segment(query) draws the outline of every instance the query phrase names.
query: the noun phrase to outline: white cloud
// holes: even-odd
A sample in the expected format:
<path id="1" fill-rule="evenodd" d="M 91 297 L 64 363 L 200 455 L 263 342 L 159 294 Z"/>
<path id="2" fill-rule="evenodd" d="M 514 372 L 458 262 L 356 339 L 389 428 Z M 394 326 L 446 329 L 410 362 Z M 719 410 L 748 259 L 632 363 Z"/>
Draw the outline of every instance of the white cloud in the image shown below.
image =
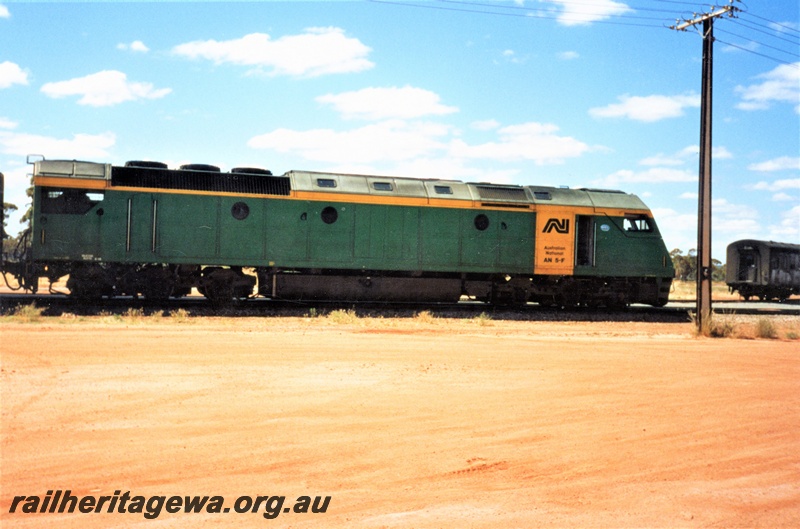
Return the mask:
<path id="1" fill-rule="evenodd" d="M 28 85 L 28 76 L 26 72 L 15 63 L 9 61 L 0 62 L 0 89 L 8 88 L 15 84 Z"/>
<path id="2" fill-rule="evenodd" d="M 649 157 L 643 159 L 639 161 L 639 165 L 652 166 L 674 166 L 681 165 L 685 164 L 685 160 L 679 158 L 675 156 L 669 156 L 659 153 L 659 154 Z"/>
<path id="3" fill-rule="evenodd" d="M 0 5 L 0 18 L 10 18 L 10 13 L 7 7 L 1 4 Z"/>
<path id="4" fill-rule="evenodd" d="M 453 113 L 459 111 L 456 107 L 441 105 L 439 96 L 433 92 L 419 88 L 407 86 L 400 88 L 395 87 L 385 88 L 365 88 L 361 90 L 321 96 L 314 99 L 320 103 L 330 105 L 345 118 L 353 118 L 371 120 L 380 120 L 392 118 L 409 119 L 432 115 L 441 115 Z"/>
<path id="5" fill-rule="evenodd" d="M 578 52 L 572 51 L 566 51 L 562 52 L 559 52 L 556 57 L 562 60 L 574 60 L 579 58 L 580 57 Z"/>
<path id="6" fill-rule="evenodd" d="M 724 146 L 717 147 L 712 147 L 712 158 L 717 159 L 729 159 L 733 158 L 733 154 Z M 699 156 L 699 149 L 698 154 Z"/>
<path id="7" fill-rule="evenodd" d="M 357 39 L 346 37 L 342 29 L 331 27 L 326 28 L 308 28 L 303 34 L 286 36 L 273 40 L 268 34 L 256 33 L 246 35 L 242 38 L 224 41 L 209 40 L 184 43 L 173 48 L 173 53 L 192 59 L 206 59 L 218 64 L 232 64 L 260 68 L 267 68 L 272 75 L 286 75 L 302 77 L 314 77 L 329 74 L 358 72 L 372 68 L 374 64 L 365 58 L 372 50 Z"/>
<path id="8" fill-rule="evenodd" d="M 663 208 L 653 207 L 652 211 L 666 245 L 669 250 L 680 248 L 685 252 L 692 248 L 696 248 L 697 217 L 696 213 L 682 213 L 670 208 Z"/>
<path id="9" fill-rule="evenodd" d="M 766 73 L 758 75 L 757 78 L 765 80 L 760 83 L 747 86 L 737 86 L 735 91 L 741 95 L 742 101 L 736 107 L 743 110 L 759 110 L 769 108 L 772 102 L 786 102 L 794 105 L 795 113 L 800 113 L 800 61 L 792 64 L 783 64 Z"/>
<path id="10" fill-rule="evenodd" d="M 76 95 L 81 96 L 77 104 L 99 107 L 115 105 L 127 101 L 142 99 L 157 99 L 168 95 L 172 90 L 168 88 L 157 89 L 150 83 L 128 81 L 126 74 L 115 70 L 106 70 L 79 78 L 63 81 L 47 83 L 41 87 L 41 91 L 50 98 L 59 98 Z"/>
<path id="11" fill-rule="evenodd" d="M 538 165 L 563 163 L 566 158 L 572 158 L 580 156 L 591 149 L 587 144 L 568 136 L 557 135 L 558 127 L 552 124 L 531 122 L 518 125 L 507 126 L 498 130 L 499 141 L 471 146 L 460 140 L 454 140 L 451 145 L 450 156 L 469 158 L 475 158 L 507 162 L 527 160 L 533 161 Z"/>
<path id="12" fill-rule="evenodd" d="M 771 226 L 769 228 L 770 234 L 787 241 L 795 241 L 800 240 L 800 204 L 781 214 L 781 220 L 780 224 Z"/>
<path id="13" fill-rule="evenodd" d="M 625 95 L 618 97 L 621 102 L 603 107 L 597 107 L 589 110 L 590 115 L 597 118 L 609 118 L 626 117 L 633 120 L 647 122 L 653 122 L 668 118 L 684 116 L 684 109 L 688 107 L 700 107 L 700 96 L 695 94 L 667 96 L 662 95 L 640 96 L 631 96 Z"/>
<path id="14" fill-rule="evenodd" d="M 27 227 L 19 223 L 22 216 L 26 211 L 31 202 L 31 198 L 27 196 L 26 192 L 30 185 L 30 166 L 25 164 L 23 159 L 22 164 L 10 162 L 4 167 L 3 171 L 5 179 L 4 202 L 10 203 L 16 205 L 19 209 L 10 213 L 7 226 L 7 233 L 14 235 L 22 232 Z"/>
<path id="15" fill-rule="evenodd" d="M 41 154 L 48 158 L 85 159 L 101 159 L 110 157 L 108 149 L 114 146 L 116 139 L 115 134 L 108 132 L 95 135 L 85 134 L 76 134 L 70 139 L 63 139 L 31 134 L 23 134 L 0 131 L 0 151 L 6 154 L 24 156 L 28 154 Z"/>
<path id="16" fill-rule="evenodd" d="M 471 123 L 470 127 L 475 130 L 486 131 L 493 130 L 499 127 L 500 123 L 492 118 L 488 120 L 481 120 Z"/>
<path id="17" fill-rule="evenodd" d="M 773 201 L 790 201 L 797 200 L 797 197 L 794 197 L 786 193 L 780 192 L 773 195 L 772 198 Z"/>
<path id="18" fill-rule="evenodd" d="M 660 167 L 655 167 L 642 171 L 620 170 L 594 182 L 598 185 L 611 186 L 615 186 L 621 183 L 651 183 L 684 182 L 693 182 L 697 181 L 697 175 L 696 171 L 690 171 L 679 169 Z"/>
<path id="19" fill-rule="evenodd" d="M 771 183 L 763 181 L 747 187 L 757 190 L 780 191 L 788 189 L 800 189 L 800 178 L 796 178 L 794 179 L 785 179 L 777 180 Z"/>
<path id="20" fill-rule="evenodd" d="M 774 22 L 768 24 L 771 28 L 777 32 L 786 33 L 791 33 L 800 30 L 800 23 L 793 21 L 785 21 L 780 23 Z"/>
<path id="21" fill-rule="evenodd" d="M 764 172 L 787 170 L 800 170 L 800 157 L 795 157 L 784 156 L 763 162 L 752 164 L 748 166 L 749 170 Z"/>
<path id="22" fill-rule="evenodd" d="M 256 149 L 269 149 L 284 153 L 289 152 L 313 161 L 352 166 L 382 163 L 390 163 L 397 167 L 405 167 L 422 159 L 429 167 L 445 159 L 450 168 L 470 160 L 481 160 L 504 163 L 529 160 L 541 165 L 561 163 L 567 158 L 579 156 L 590 150 L 589 146 L 573 138 L 556 134 L 559 128 L 550 124 L 528 123 L 501 128 L 497 132 L 498 140 L 472 146 L 457 138 L 458 131 L 448 125 L 392 119 L 345 131 L 335 131 L 331 129 L 319 129 L 304 131 L 280 129 L 251 138 L 247 145 Z M 514 173 L 506 169 L 495 169 L 490 172 L 498 177 L 509 178 Z"/>
<path id="23" fill-rule="evenodd" d="M 338 164 L 369 164 L 384 161 L 399 161 L 428 156 L 437 151 L 441 151 L 447 146 L 439 140 L 448 134 L 448 127 L 436 124 L 416 123 L 407 123 L 401 120 L 388 120 L 347 131 L 335 131 L 331 129 L 318 129 L 302 131 L 281 128 L 252 138 L 247 142 L 248 146 L 257 149 L 269 149 L 284 153 L 291 152 L 310 160 Z"/>
<path id="24" fill-rule="evenodd" d="M 572 0 L 545 0 L 551 3 L 557 4 L 562 8 L 557 20 L 563 25 L 570 26 L 591 24 L 589 23 L 602 20 L 633 11 L 626 4 L 609 0 L 594 0 L 591 2 L 576 2 Z"/>
<path id="25" fill-rule="evenodd" d="M 513 64 L 521 64 L 525 63 L 527 59 L 524 57 L 519 57 L 514 50 L 507 49 L 502 52 L 502 55 L 504 60 Z"/>
<path id="26" fill-rule="evenodd" d="M 0 129 L 13 129 L 17 127 L 18 123 L 6 118 L 0 116 Z"/>
<path id="27" fill-rule="evenodd" d="M 725 261 L 726 257 L 724 249 L 728 241 L 747 238 L 760 238 L 761 224 L 758 210 L 751 206 L 731 203 L 724 199 L 712 199 L 712 224 L 714 232 L 721 235 L 715 238 L 717 248 L 712 249 L 713 258 Z M 668 248 L 679 248 L 686 251 L 697 247 L 697 212 L 685 213 L 669 208 L 653 208 L 652 211 Z M 680 197 L 697 200 L 696 194 L 685 193 Z"/>
<path id="28" fill-rule="evenodd" d="M 136 40 L 129 44 L 121 43 L 117 45 L 117 49 L 125 51 L 131 51 L 144 53 L 149 52 L 149 48 L 140 40 Z"/>

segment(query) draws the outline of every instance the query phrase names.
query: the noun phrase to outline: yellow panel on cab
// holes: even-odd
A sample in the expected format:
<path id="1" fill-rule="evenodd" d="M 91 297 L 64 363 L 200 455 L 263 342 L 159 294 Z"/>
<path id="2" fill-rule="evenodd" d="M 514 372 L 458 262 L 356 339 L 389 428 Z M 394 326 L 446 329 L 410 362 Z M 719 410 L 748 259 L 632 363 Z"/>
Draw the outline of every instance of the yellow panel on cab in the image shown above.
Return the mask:
<path id="1" fill-rule="evenodd" d="M 565 207 L 549 207 L 541 209 L 537 212 L 534 274 L 560 275 L 573 275 L 574 267 L 574 258 L 575 208 Z"/>

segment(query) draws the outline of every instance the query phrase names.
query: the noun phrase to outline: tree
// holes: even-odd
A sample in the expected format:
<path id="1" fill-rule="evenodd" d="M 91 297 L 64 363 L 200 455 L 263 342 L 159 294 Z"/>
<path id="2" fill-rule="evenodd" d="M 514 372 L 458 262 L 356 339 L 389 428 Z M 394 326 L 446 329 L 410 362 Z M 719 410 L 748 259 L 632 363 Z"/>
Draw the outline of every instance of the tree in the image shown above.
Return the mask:
<path id="1" fill-rule="evenodd" d="M 695 249 L 690 249 L 685 256 L 681 250 L 676 248 L 669 253 L 672 260 L 675 271 L 675 279 L 682 281 L 694 281 L 697 276 L 697 258 Z M 718 260 L 712 258 L 712 281 L 725 281 L 726 266 Z"/>
<path id="2" fill-rule="evenodd" d="M 11 203 L 3 202 L 3 222 L 2 226 L 3 226 L 2 230 L 3 240 L 10 237 L 6 231 L 7 225 L 7 221 L 11 212 L 15 211 L 18 209 L 16 205 Z"/>
<path id="3" fill-rule="evenodd" d="M 682 281 L 692 280 L 696 273 L 696 256 L 691 253 L 695 250 L 690 250 L 689 255 L 683 255 L 682 250 L 676 248 L 670 252 L 670 254 L 675 270 L 675 278 Z"/>

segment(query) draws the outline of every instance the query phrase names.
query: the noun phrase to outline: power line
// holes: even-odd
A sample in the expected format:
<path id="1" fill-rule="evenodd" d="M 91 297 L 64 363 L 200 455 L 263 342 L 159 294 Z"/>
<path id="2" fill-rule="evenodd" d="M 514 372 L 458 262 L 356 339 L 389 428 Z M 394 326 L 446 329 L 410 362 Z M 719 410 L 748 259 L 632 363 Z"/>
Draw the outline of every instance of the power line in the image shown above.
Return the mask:
<path id="1" fill-rule="evenodd" d="M 696 6 L 698 2 L 692 2 L 676 0 L 652 0 L 656 2 L 674 4 L 689 5 Z"/>
<path id="2" fill-rule="evenodd" d="M 800 70 L 800 62 L 790 62 L 773 57 L 765 54 L 759 53 L 744 47 L 728 42 L 719 39 L 715 39 L 719 42 L 738 49 L 748 53 L 762 57 Z"/>
<path id="3" fill-rule="evenodd" d="M 753 31 L 761 33 L 773 38 L 787 42 L 796 46 L 800 45 L 800 40 L 791 40 L 787 38 L 780 36 L 771 33 L 751 26 L 751 23 L 739 20 L 737 20 L 734 22 Z"/>
<path id="4" fill-rule="evenodd" d="M 612 20 L 586 20 L 579 15 L 593 15 L 593 12 L 586 11 L 567 14 L 561 13 L 554 9 L 544 9 L 528 8 L 517 6 L 507 6 L 450 0 L 440 0 L 436 3 L 425 2 L 421 3 L 396 0 L 368 0 L 375 3 L 447 11 L 461 12 L 532 19 L 555 20 L 601 24 L 621 25 L 657 28 L 663 24 L 627 22 Z M 619 18 L 642 20 L 662 21 L 662 17 L 645 17 L 619 14 L 621 15 L 608 15 Z M 441 4 L 447 4 L 482 7 L 488 9 L 469 9 L 465 7 L 455 7 Z M 495 9 L 503 9 L 512 11 L 499 11 Z M 577 16 L 568 16 L 572 14 Z"/>
<path id="5" fill-rule="evenodd" d="M 754 40 L 732 32 L 726 30 L 718 29 L 718 31 L 740 38 L 752 43 L 786 54 L 795 57 L 800 58 L 800 53 L 796 53 L 792 52 Z"/>
<path id="6" fill-rule="evenodd" d="M 789 31 L 795 32 L 800 34 L 800 30 L 776 21 L 771 20 L 752 13 L 746 12 L 748 15 L 773 24 L 774 25 L 781 27 Z"/>
<path id="7" fill-rule="evenodd" d="M 607 16 L 614 19 L 587 20 L 583 17 L 596 14 L 590 10 L 581 10 L 580 6 L 596 5 L 586 0 L 567 0 L 558 2 L 558 6 L 578 6 L 568 12 L 560 11 L 556 5 L 546 8 L 462 0 L 435 0 L 431 1 L 417 0 L 368 0 L 374 3 L 435 10 L 521 18 L 536 20 L 554 20 L 570 22 L 585 22 L 593 24 L 617 25 L 652 28 L 665 28 L 664 18 L 622 13 Z M 740 0 L 729 0 L 731 5 L 721 9 L 731 8 L 727 18 L 749 30 L 758 32 L 772 38 L 781 40 L 793 45 L 798 44 L 791 40 L 792 35 L 783 35 L 782 31 L 751 20 L 746 22 L 732 16 L 731 12 L 760 19 L 785 29 L 794 31 L 791 27 L 731 6 L 732 2 Z M 721 43 L 751 54 L 779 63 L 800 68 L 796 63 L 758 52 L 744 46 L 720 40 Z M 728 31 L 720 31 L 754 44 L 794 57 L 799 57 L 796 53 Z M 680 15 L 686 12 L 673 9 L 661 9 L 632 4 L 625 6 L 635 12 L 653 12 Z M 686 6 L 697 6 L 699 2 L 693 2 L 678 0 L 650 0 L 657 3 Z"/>

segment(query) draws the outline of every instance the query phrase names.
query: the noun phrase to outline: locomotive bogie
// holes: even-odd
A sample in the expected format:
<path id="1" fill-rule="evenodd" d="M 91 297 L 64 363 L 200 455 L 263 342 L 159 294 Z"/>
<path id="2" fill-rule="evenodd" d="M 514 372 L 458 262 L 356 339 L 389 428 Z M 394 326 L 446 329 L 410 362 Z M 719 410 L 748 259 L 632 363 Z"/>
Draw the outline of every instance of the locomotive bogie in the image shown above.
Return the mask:
<path id="1" fill-rule="evenodd" d="M 347 301 L 456 301 L 462 296 L 492 303 L 527 303 L 618 306 L 637 302 L 664 305 L 674 270 L 651 213 L 636 196 L 615 191 L 463 183 L 452 181 L 292 171 L 281 176 L 246 167 L 226 174 L 211 166 L 190 164 L 173 171 L 156 162 L 130 162 L 123 167 L 85 162 L 41 161 L 36 163 L 30 261 L 70 274 L 70 286 L 84 298 L 124 294 L 159 299 L 184 295 L 194 288 L 216 302 L 259 295 L 279 299 L 329 299 Z M 242 272 L 242 268 L 255 268 L 257 277 Z"/>

